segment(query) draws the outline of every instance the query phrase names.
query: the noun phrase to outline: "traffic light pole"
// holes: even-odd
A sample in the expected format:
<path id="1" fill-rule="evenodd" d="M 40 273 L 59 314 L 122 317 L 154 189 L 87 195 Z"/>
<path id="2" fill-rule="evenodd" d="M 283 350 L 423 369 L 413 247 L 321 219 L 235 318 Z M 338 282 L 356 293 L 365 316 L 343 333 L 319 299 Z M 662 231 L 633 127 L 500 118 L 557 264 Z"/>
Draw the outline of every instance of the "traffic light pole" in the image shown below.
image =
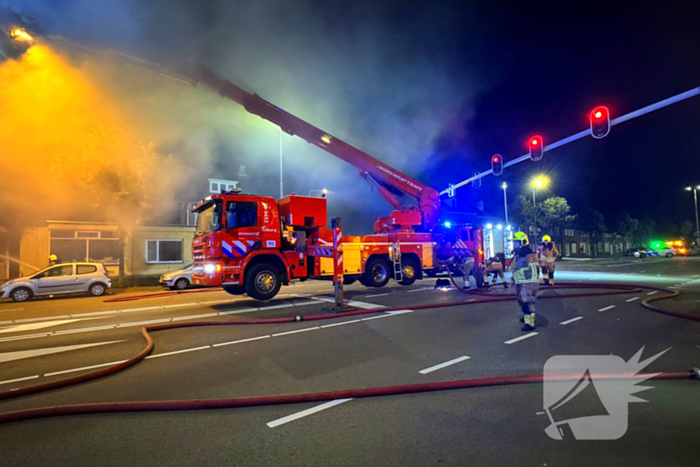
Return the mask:
<path id="1" fill-rule="evenodd" d="M 693 89 L 642 108 L 619 117 L 610 121 L 610 127 L 614 126 L 655 111 L 690 98 L 700 95 L 700 86 Z M 543 152 L 551 151 L 564 145 L 591 135 L 591 130 L 588 129 L 548 145 L 543 148 Z M 442 191 L 440 195 L 453 193 L 458 188 L 487 176 L 493 174 L 493 170 L 489 170 L 475 175 L 470 178 L 456 184 L 450 186 L 450 188 Z M 502 167 L 506 168 L 524 161 L 530 158 L 529 153 L 512 160 L 504 163 Z"/>

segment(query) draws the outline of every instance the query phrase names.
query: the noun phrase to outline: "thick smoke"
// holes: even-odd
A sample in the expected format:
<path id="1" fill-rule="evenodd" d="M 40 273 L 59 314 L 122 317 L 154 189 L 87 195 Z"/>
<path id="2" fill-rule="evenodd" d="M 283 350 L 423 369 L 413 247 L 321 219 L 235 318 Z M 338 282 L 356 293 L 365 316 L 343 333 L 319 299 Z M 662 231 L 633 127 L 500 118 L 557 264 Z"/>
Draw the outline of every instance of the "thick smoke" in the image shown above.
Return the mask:
<path id="1" fill-rule="evenodd" d="M 276 0 L 195 2 L 182 0 L 120 1 L 63 0 L 13 3 L 32 10 L 48 33 L 164 63 L 180 58 L 208 65 L 232 81 L 421 181 L 421 172 L 429 163 L 436 139 L 449 131 L 481 88 L 473 87 L 467 92 L 464 83 L 471 78 L 443 55 L 455 55 L 449 35 L 455 29 L 448 6 L 429 9 L 406 2 L 393 7 L 357 2 L 280 1 Z M 113 62 L 107 57 L 65 50 L 78 68 L 121 107 L 130 127 L 137 128 L 145 141 L 154 141 L 153 153 L 173 155 L 171 167 L 184 166 L 171 198 L 195 201 L 206 188 L 206 177 L 238 180 L 245 192 L 279 196 L 280 129 L 248 113 L 212 92 L 168 80 L 149 71 Z M 294 137 L 282 135 L 285 193 L 305 194 L 312 189 L 329 188 L 329 216 L 344 216 L 348 232 L 370 232 L 373 219 L 389 212 L 390 207 L 359 178 L 355 168 Z M 240 165 L 246 166 L 247 178 L 238 175 Z M 445 31 L 445 38 L 437 39 L 436 29 Z"/>

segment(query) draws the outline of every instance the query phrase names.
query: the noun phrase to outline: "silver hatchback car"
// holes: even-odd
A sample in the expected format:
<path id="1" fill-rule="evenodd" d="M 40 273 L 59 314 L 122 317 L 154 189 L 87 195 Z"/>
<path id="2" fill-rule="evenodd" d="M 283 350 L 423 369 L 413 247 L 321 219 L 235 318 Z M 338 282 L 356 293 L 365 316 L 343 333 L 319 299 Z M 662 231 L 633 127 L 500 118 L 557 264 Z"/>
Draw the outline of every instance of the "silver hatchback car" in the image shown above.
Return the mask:
<path id="1" fill-rule="evenodd" d="M 12 298 L 15 302 L 30 301 L 34 296 L 44 296 L 71 293 L 87 293 L 91 296 L 102 296 L 111 286 L 111 281 L 104 265 L 99 263 L 66 263 L 48 267 L 30 276 L 11 280 L 0 285 L 0 293 L 3 298 Z"/>

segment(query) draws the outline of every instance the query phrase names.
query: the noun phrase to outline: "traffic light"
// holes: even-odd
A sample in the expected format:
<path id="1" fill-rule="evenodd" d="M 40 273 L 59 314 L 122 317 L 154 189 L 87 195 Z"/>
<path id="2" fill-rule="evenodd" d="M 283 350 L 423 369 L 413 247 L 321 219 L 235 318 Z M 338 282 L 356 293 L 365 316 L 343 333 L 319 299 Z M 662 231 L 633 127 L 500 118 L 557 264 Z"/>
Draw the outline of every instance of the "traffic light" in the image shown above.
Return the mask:
<path id="1" fill-rule="evenodd" d="M 610 121 L 608 108 L 604 106 L 598 106 L 591 112 L 590 116 L 591 134 L 593 138 L 600 139 L 608 135 L 610 131 Z"/>
<path id="2" fill-rule="evenodd" d="M 529 138 L 528 144 L 530 155 L 531 160 L 535 161 L 539 161 L 543 156 L 544 150 L 544 146 L 542 137 L 538 135 Z"/>
<path id="3" fill-rule="evenodd" d="M 492 156 L 491 162 L 493 175 L 498 176 L 502 174 L 503 172 L 503 163 L 502 156 L 499 154 L 495 154 L 497 155 Z"/>

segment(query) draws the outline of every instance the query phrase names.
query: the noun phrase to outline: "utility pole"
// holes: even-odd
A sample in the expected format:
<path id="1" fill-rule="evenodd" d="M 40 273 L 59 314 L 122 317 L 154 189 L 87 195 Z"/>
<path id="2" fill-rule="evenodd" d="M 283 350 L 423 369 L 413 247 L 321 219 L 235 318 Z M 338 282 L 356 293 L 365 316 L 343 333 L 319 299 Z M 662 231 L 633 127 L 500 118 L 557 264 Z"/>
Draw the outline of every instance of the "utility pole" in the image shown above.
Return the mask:
<path id="1" fill-rule="evenodd" d="M 283 137 L 283 132 L 280 126 L 279 135 L 279 144 L 280 150 L 279 148 L 280 168 L 280 194 L 279 198 L 281 199 L 284 195 L 283 184 L 283 143 L 282 139 Z"/>

